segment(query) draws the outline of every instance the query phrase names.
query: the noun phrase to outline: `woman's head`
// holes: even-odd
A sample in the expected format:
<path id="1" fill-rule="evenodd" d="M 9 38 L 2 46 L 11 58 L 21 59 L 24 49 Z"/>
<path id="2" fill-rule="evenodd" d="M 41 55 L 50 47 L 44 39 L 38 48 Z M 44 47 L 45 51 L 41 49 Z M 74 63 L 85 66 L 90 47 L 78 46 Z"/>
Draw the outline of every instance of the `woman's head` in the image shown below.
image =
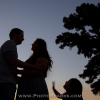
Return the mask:
<path id="1" fill-rule="evenodd" d="M 67 91 L 74 92 L 72 93 L 77 93 L 81 94 L 82 92 L 82 86 L 81 82 L 77 79 L 75 78 L 71 78 L 70 80 L 65 83 L 64 87 L 66 90 Z"/>
<path id="2" fill-rule="evenodd" d="M 35 52 L 47 52 L 47 46 L 46 42 L 42 39 L 36 39 L 34 43 L 32 45 L 32 51 Z"/>
<path id="3" fill-rule="evenodd" d="M 45 78 L 47 75 L 47 71 L 51 69 L 52 67 L 52 65 L 53 61 L 52 61 L 47 49 L 47 45 L 45 41 L 42 39 L 38 38 L 38 40 L 37 38 L 33 44 L 32 43 L 32 48 L 30 49 L 34 52 L 33 55 L 27 60 L 29 61 L 33 61 L 33 57 L 34 59 L 40 54 L 42 54 L 47 57 L 48 61 L 48 65 L 44 72 Z"/>

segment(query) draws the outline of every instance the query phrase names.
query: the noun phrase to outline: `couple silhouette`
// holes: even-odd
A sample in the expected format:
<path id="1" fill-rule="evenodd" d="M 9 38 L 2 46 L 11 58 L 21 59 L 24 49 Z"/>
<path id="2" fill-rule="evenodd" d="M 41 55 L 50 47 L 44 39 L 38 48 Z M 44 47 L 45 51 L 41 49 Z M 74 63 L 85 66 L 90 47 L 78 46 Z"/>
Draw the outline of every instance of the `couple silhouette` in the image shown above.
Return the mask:
<path id="1" fill-rule="evenodd" d="M 47 49 L 47 45 L 45 41 L 43 39 L 39 38 L 38 38 L 32 43 L 32 47 L 31 49 L 33 52 L 33 54 L 24 62 L 18 59 L 17 46 L 18 45 L 20 45 L 24 39 L 24 33 L 21 29 L 17 28 L 15 28 L 11 30 L 9 34 L 10 39 L 3 43 L 0 49 L 0 100 L 14 100 L 16 89 L 16 84 L 18 84 L 18 87 L 16 96 L 16 100 L 49 100 L 49 97 L 47 85 L 45 81 L 46 76 L 47 78 L 47 73 L 52 67 L 53 62 L 51 58 Z M 52 88 L 57 97 L 62 99 L 65 100 L 83 100 L 82 97 L 82 85 L 80 81 L 76 79 L 72 78 L 67 83 L 67 80 L 63 88 L 67 91 L 63 94 L 60 94 L 55 88 L 55 84 L 53 81 L 53 86 Z M 17 76 L 17 74 L 21 74 L 23 76 L 19 77 Z M 23 70 L 19 70 L 17 67 L 23 68 Z"/>
<path id="2" fill-rule="evenodd" d="M 14 100 L 16 89 L 16 84 L 18 84 L 17 94 L 16 96 L 16 100 L 29 100 L 27 99 L 34 100 L 40 100 L 38 99 L 45 100 L 49 100 L 49 96 L 41 97 L 43 95 L 48 95 L 48 89 L 45 80 L 46 76 L 47 78 L 47 73 L 52 67 L 52 61 L 47 49 L 47 45 L 45 41 L 43 39 L 37 38 L 32 45 L 31 51 L 32 49 L 33 53 L 25 62 L 24 62 L 18 59 L 17 46 L 17 45 L 21 44 L 24 39 L 24 33 L 21 29 L 17 28 L 15 28 L 11 30 L 9 35 L 10 39 L 3 43 L 0 49 L 0 100 Z M 21 95 L 31 95 L 31 97 L 21 97 Z M 18 67 L 23 68 L 23 70 L 18 70 L 17 66 Z M 17 74 L 21 74 L 23 76 L 19 77 L 17 76 Z M 33 94 L 37 94 L 33 97 L 32 96 Z M 39 98 L 38 95 L 41 95 Z"/>

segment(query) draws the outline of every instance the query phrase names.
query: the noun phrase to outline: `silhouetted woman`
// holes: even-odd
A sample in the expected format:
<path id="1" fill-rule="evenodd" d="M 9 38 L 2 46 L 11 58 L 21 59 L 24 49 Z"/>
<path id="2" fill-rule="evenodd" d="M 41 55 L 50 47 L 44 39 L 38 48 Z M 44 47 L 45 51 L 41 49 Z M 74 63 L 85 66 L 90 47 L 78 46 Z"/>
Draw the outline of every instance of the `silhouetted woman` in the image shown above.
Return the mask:
<path id="1" fill-rule="evenodd" d="M 50 70 L 52 66 L 52 61 L 47 50 L 46 42 L 42 39 L 36 39 L 36 41 L 32 44 L 32 48 L 31 49 L 33 52 L 32 56 L 25 62 L 36 65 L 40 64 L 42 68 L 42 70 L 39 70 L 37 67 L 37 70 L 28 69 L 20 70 L 14 70 L 12 71 L 13 73 L 22 74 L 22 78 L 21 76 L 19 83 L 18 84 L 18 88 L 17 93 L 16 100 L 49 100 L 49 97 L 48 90 L 45 80 L 46 76 L 47 78 L 47 74 L 48 70 Z"/>

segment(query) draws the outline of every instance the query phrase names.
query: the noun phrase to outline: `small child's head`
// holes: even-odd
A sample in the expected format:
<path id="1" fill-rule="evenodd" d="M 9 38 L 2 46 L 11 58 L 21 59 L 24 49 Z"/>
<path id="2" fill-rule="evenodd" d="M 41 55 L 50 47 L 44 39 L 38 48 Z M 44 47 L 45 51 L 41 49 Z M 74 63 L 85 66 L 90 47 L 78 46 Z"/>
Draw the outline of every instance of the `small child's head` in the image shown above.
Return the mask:
<path id="1" fill-rule="evenodd" d="M 66 81 L 65 85 L 63 86 L 66 91 L 69 92 L 82 94 L 82 84 L 81 83 L 78 79 L 74 78 L 69 79 L 71 80 Z"/>

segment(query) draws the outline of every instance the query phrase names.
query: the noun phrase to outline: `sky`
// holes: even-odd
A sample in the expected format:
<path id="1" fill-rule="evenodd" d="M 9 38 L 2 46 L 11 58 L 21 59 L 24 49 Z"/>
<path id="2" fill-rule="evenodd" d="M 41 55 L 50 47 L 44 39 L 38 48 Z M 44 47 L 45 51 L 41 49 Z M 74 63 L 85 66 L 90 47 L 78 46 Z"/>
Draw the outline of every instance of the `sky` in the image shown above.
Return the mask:
<path id="1" fill-rule="evenodd" d="M 52 91 L 52 82 L 55 81 L 55 85 L 57 90 L 61 93 L 63 93 L 66 91 L 62 88 L 66 81 L 67 81 L 71 78 L 76 78 L 80 80 L 83 86 L 83 99 L 86 100 L 96 100 L 100 99 L 100 97 L 98 96 L 93 95 L 93 94 L 89 85 L 84 82 L 87 80 L 84 80 L 78 76 L 78 75 L 83 73 L 84 67 L 88 62 L 89 59 L 84 57 L 82 54 L 80 55 L 77 54 L 77 48 L 75 47 L 71 50 L 67 47 L 63 48 L 65 49 L 61 49 L 58 47 L 60 46 L 55 43 L 56 37 L 64 32 L 68 31 L 63 26 L 63 17 L 68 17 L 71 13 L 75 13 L 75 11 L 76 7 L 81 5 L 83 3 L 91 3 L 97 5 L 100 1 L 100 0 L 0 0 L 0 46 L 7 40 L 9 40 L 9 33 L 12 28 L 19 28 L 23 30 L 24 32 L 24 39 L 25 39 L 22 44 L 17 46 L 18 52 L 18 59 L 22 60 L 23 61 L 27 60 L 32 53 L 31 49 L 31 45 L 37 38 L 41 38 L 45 40 L 47 44 L 47 48 L 51 57 L 52 57 L 53 62 L 53 66 L 52 67 L 51 72 L 48 73 L 48 77 L 46 78 L 46 82 L 48 87 L 49 93 L 50 96 L 51 94 L 50 100 L 60 100 L 55 97 L 53 97 L 51 96 L 55 93 Z"/>

